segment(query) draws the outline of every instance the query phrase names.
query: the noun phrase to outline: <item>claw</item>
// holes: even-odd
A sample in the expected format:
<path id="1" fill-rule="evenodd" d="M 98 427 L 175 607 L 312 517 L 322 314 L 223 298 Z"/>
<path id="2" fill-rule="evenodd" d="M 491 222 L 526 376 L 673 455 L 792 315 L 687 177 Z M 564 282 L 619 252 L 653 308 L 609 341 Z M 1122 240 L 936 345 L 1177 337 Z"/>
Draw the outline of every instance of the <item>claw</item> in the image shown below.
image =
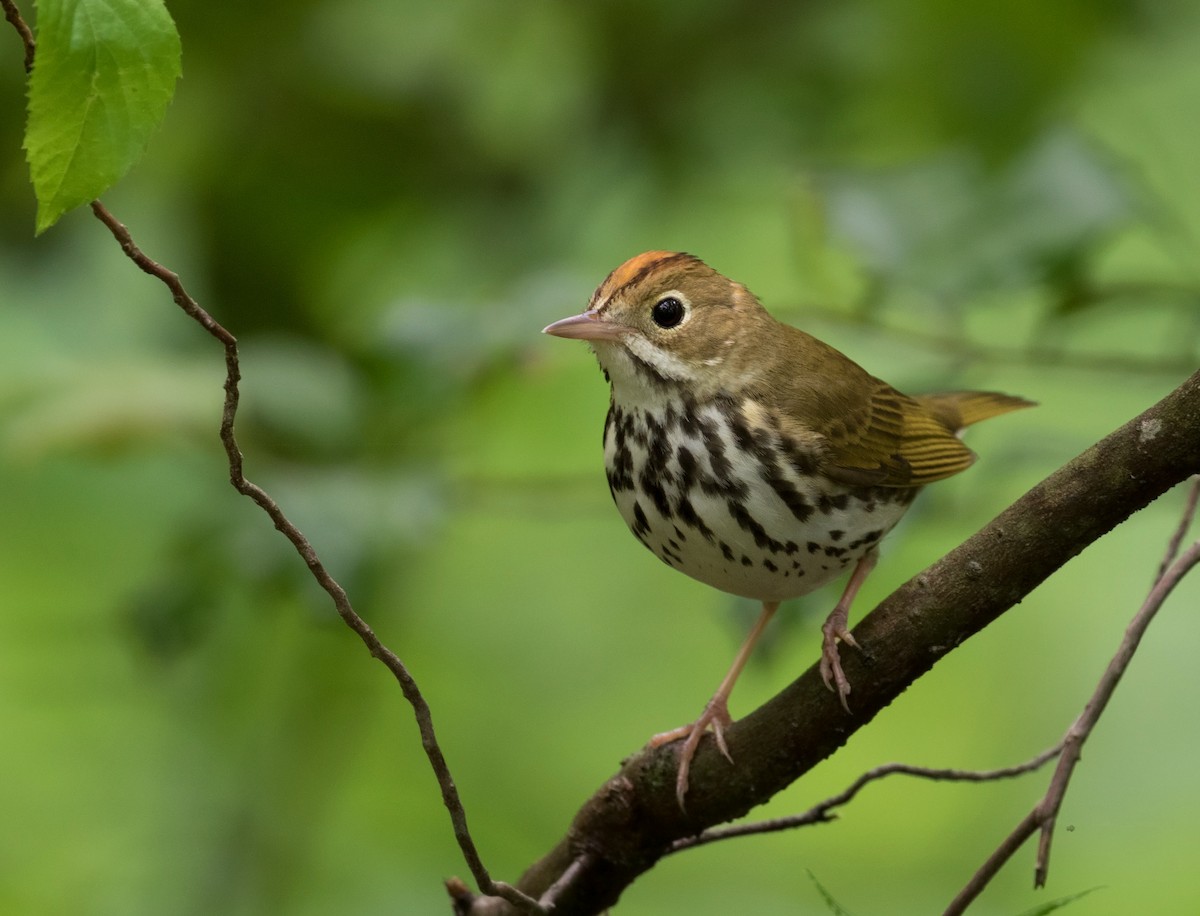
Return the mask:
<path id="1" fill-rule="evenodd" d="M 690 765 L 704 734 L 711 728 L 718 748 L 723 756 L 732 764 L 733 760 L 724 737 L 724 728 L 730 726 L 733 721 L 728 710 L 728 698 L 758 639 L 778 608 L 778 602 L 764 602 L 762 612 L 740 649 L 730 669 L 698 719 L 694 723 L 655 735 L 649 740 L 649 746 L 658 747 L 680 739 L 685 739 L 679 754 L 679 765 L 676 783 L 676 795 L 681 809 L 686 810 L 684 800 L 688 790 Z"/>
<path id="2" fill-rule="evenodd" d="M 655 735 L 648 742 L 649 746 L 658 747 L 681 739 L 685 739 L 680 751 L 676 787 L 676 793 L 681 809 L 685 809 L 684 799 L 688 790 L 690 765 L 704 735 L 710 728 L 721 754 L 732 764 L 733 762 L 724 737 L 724 728 L 733 723 L 725 699 L 718 695 L 709 701 L 700 717 L 693 723 Z"/>
<path id="3" fill-rule="evenodd" d="M 878 552 L 871 550 L 860 559 L 841 598 L 822 626 L 823 640 L 819 671 L 825 685 L 831 692 L 836 692 L 845 711 L 850 712 L 847 698 L 851 691 L 851 686 L 842 668 L 837 644 L 839 640 L 857 649 L 861 648 L 848 629 L 849 611 L 854 598 L 876 562 Z"/>
<path id="4" fill-rule="evenodd" d="M 845 711 L 850 712 L 847 698 L 851 691 L 851 686 L 842 668 L 837 643 L 839 638 L 858 649 L 858 644 L 843 627 L 841 633 L 827 621 L 822 630 L 824 637 L 819 669 L 823 681 L 827 689 L 836 692 Z"/>

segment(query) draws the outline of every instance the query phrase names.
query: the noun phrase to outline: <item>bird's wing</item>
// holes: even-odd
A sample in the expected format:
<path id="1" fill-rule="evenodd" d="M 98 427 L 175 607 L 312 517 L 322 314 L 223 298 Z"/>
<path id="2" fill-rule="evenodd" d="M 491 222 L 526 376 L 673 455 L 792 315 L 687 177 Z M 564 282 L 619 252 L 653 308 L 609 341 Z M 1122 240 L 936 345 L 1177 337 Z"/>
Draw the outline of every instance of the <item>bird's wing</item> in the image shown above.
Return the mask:
<path id="1" fill-rule="evenodd" d="M 910 398 L 883 382 L 875 379 L 868 399 L 842 417 L 826 423 L 819 431 L 826 439 L 829 461 L 824 473 L 831 478 L 848 484 L 905 487 L 922 486 L 951 476 L 969 467 L 977 457 L 956 435 L 967 425 L 1033 404 L 1029 401 L 993 392 L 951 392 Z"/>

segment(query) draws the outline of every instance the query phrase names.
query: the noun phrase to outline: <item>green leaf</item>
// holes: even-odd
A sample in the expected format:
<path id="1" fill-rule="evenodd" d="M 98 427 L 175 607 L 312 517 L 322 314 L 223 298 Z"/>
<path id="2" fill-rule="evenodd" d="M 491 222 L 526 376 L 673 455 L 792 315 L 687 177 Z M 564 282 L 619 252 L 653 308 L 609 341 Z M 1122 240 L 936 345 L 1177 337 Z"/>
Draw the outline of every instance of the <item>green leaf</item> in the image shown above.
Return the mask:
<path id="1" fill-rule="evenodd" d="M 819 881 L 810 869 L 806 869 L 808 876 L 819 892 L 830 912 L 836 916 L 850 916 L 849 911 L 845 909 L 836 901 L 832 895 Z"/>
<path id="2" fill-rule="evenodd" d="M 25 145 L 38 207 L 36 231 L 40 234 L 68 210 L 98 197 L 129 170 L 162 120 L 180 74 L 180 41 L 174 24 L 161 0 L 39 0 L 37 5 L 38 45 L 29 91 L 29 115 Z"/>
<path id="3" fill-rule="evenodd" d="M 1029 910 L 1024 911 L 1020 916 L 1044 916 L 1056 910 L 1069 905 L 1077 901 L 1098 889 L 1100 889 L 1096 886 L 1074 894 L 1043 903 Z"/>

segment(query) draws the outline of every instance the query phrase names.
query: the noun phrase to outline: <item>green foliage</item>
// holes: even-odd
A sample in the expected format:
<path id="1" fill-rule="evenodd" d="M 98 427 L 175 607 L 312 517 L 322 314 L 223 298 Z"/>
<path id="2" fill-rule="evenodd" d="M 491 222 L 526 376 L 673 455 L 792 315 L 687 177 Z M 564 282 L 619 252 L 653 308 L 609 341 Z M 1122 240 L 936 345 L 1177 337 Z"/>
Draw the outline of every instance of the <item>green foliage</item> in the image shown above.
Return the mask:
<path id="1" fill-rule="evenodd" d="M 850 173 L 830 177 L 828 191 L 831 232 L 851 245 L 862 266 L 887 287 L 920 290 L 947 302 L 963 303 L 1001 290 L 1055 283 L 1054 266 L 1066 258 L 1089 258 L 1096 248 L 1133 219 L 1131 196 L 1116 165 L 1074 132 L 1062 128 L 1035 138 L 1000 168 L 987 170 L 981 157 L 958 151 L 874 174 Z"/>
<path id="2" fill-rule="evenodd" d="M 1095 887 L 1076 893 L 1051 900 L 1022 912 L 1019 916 L 1044 916 L 1063 908 L 1087 896 L 1100 888 Z"/>
<path id="3" fill-rule="evenodd" d="M 180 40 L 173 22 L 161 0 L 40 0 L 38 7 L 38 49 L 29 89 L 29 117 L 25 145 L 31 176 L 38 201 L 37 233 L 51 227 L 64 212 L 98 197 L 124 175 L 137 160 L 164 116 L 180 73 Z"/>
<path id="4" fill-rule="evenodd" d="M 836 901 L 831 892 L 820 883 L 811 869 L 806 870 L 810 879 L 817 890 L 830 913 L 834 914 L 834 916 L 851 916 L 850 912 L 843 907 Z"/>

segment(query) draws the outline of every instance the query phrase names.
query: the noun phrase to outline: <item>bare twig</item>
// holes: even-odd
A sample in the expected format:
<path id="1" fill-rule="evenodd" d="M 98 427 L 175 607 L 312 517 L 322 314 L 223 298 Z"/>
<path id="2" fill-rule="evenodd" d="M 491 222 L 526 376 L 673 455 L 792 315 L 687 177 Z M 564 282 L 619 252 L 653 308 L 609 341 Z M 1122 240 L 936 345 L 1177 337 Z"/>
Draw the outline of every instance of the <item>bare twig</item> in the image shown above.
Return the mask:
<path id="1" fill-rule="evenodd" d="M 1181 545 L 1193 521 L 1200 498 L 1200 477 L 1195 477 L 1193 481 L 1178 525 L 1169 543 L 1155 578 L 1155 583 L 1161 579 L 1177 556 Z"/>
<path id="2" fill-rule="evenodd" d="M 226 368 L 225 395 L 219 437 L 226 451 L 232 486 L 262 508 L 277 528 L 293 545 L 322 589 L 328 594 L 342 619 L 361 639 L 373 657 L 381 661 L 396 678 L 405 697 L 413 708 L 426 754 L 440 786 L 444 803 L 449 812 L 456 839 L 474 877 L 485 893 L 501 896 L 529 912 L 542 912 L 533 899 L 509 886 L 491 879 L 478 853 L 467 826 L 465 811 L 435 733 L 430 709 L 412 676 L 398 656 L 382 644 L 372 629 L 355 611 L 346 592 L 327 570 L 309 541 L 287 517 L 279 506 L 263 489 L 246 478 L 243 469 L 243 457 L 236 438 L 234 426 L 239 403 L 240 366 L 236 338 L 197 303 L 186 290 L 177 274 L 148 257 L 133 241 L 129 232 L 99 201 L 92 201 L 91 208 L 95 216 L 108 227 L 124 253 L 143 271 L 164 283 L 170 291 L 176 304 L 224 347 Z"/>
<path id="3" fill-rule="evenodd" d="M 986 782 L 1019 776 L 1036 770 L 1055 757 L 1063 750 L 1060 742 L 1026 762 L 1013 766 L 985 771 L 922 767 L 898 763 L 881 765 L 862 774 L 842 792 L 830 797 L 799 814 L 707 831 L 695 836 L 681 839 L 672 844 L 669 852 L 673 853 L 723 840 L 751 835 L 783 831 L 813 824 L 827 822 L 837 817 L 831 811 L 848 803 L 868 784 L 891 775 L 906 775 L 933 781 L 968 782 Z"/>
<path id="4" fill-rule="evenodd" d="M 577 875 L 591 865 L 594 856 L 588 853 L 583 853 L 570 863 L 556 882 L 550 886 L 542 896 L 539 902 L 551 912 L 560 895 L 569 887 Z"/>
<path id="5" fill-rule="evenodd" d="M 32 71 L 35 56 L 36 44 L 32 31 L 22 17 L 18 8 L 13 0 L 0 0 L 0 6 L 4 8 L 6 20 L 10 22 L 16 30 L 22 41 L 24 49 L 24 68 L 27 74 Z"/>
<path id="6" fill-rule="evenodd" d="M 327 570 L 309 541 L 289 519 L 266 491 L 246 478 L 243 469 L 243 457 L 237 442 L 234 426 L 239 403 L 240 366 L 236 339 L 188 294 L 177 275 L 145 255 L 134 243 L 127 229 L 98 201 L 93 201 L 91 207 L 96 217 L 108 227 L 127 256 L 141 269 L 165 283 L 180 308 L 223 345 L 226 363 L 225 396 L 219 436 L 227 454 L 231 483 L 237 491 L 253 500 L 270 518 L 274 525 L 293 545 L 322 589 L 328 594 L 341 618 L 360 637 L 372 656 L 382 662 L 393 674 L 414 711 L 425 752 L 436 777 L 461 851 L 481 890 L 488 894 L 502 897 L 525 912 L 540 913 L 545 912 L 532 898 L 509 885 L 492 879 L 483 863 L 468 829 L 465 810 L 434 730 L 431 711 L 416 682 L 400 658 L 380 641 L 372 629 L 354 609 L 346 592 Z"/>
<path id="7" fill-rule="evenodd" d="M 1195 542 L 1177 558 L 1178 544 L 1196 509 L 1198 484 L 1193 486 L 1183 513 L 1183 518 L 1167 549 L 1166 570 L 1160 574 L 1145 601 L 1126 629 L 1121 643 L 1080 715 L 1067 731 L 1060 745 L 1062 753 L 1045 795 L 1021 821 L 975 873 L 946 909 L 946 916 L 961 914 L 1029 837 L 1040 830 L 1039 844 L 1035 868 L 1035 887 L 1044 887 L 1048 873 L 1050 849 L 1057 817 L 1083 747 L 1104 711 L 1149 625 L 1174 587 L 1200 560 L 1200 541 Z"/>
<path id="8" fill-rule="evenodd" d="M 226 370 L 225 393 L 219 435 L 227 456 L 231 483 L 238 492 L 252 499 L 268 516 L 276 527 L 293 545 L 322 589 L 329 595 L 340 617 L 359 636 L 372 656 L 382 662 L 395 677 L 416 718 L 424 750 L 438 782 L 461 851 L 477 883 L 485 893 L 501 897 L 526 913 L 544 913 L 544 909 L 532 898 L 509 885 L 493 880 L 482 862 L 468 828 L 465 811 L 434 730 L 431 711 L 414 678 L 397 655 L 382 644 L 370 626 L 355 611 L 346 592 L 325 567 L 308 539 L 300 532 L 266 491 L 245 477 L 242 456 L 235 434 L 235 421 L 239 404 L 240 363 L 236 338 L 216 320 L 188 293 L 177 274 L 146 255 L 134 242 L 128 230 L 98 199 L 90 204 L 94 216 L 108 228 L 127 257 L 143 271 L 161 281 L 169 290 L 177 306 L 223 346 Z M 0 0 L 7 20 L 16 28 L 25 48 L 27 72 L 32 69 L 35 47 L 33 36 L 13 0 Z"/>

